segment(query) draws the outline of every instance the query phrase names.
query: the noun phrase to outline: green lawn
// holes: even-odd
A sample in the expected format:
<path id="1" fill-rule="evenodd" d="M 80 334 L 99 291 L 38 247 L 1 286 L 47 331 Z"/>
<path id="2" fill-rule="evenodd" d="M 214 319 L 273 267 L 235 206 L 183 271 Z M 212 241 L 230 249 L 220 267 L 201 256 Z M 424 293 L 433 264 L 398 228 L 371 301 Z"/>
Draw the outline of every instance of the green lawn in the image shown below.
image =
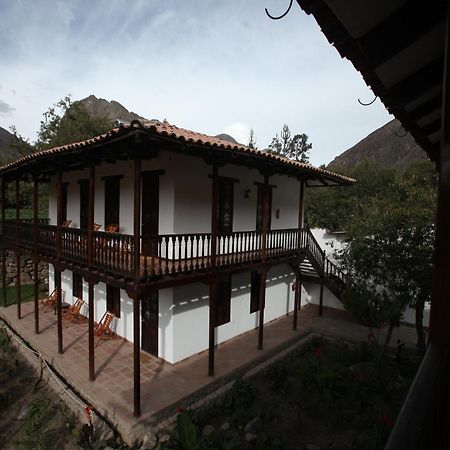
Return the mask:
<path id="1" fill-rule="evenodd" d="M 34 300 L 34 284 L 25 284 L 21 286 L 21 302 L 23 303 L 30 302 Z M 7 305 L 11 305 L 16 303 L 16 290 L 15 286 L 8 286 L 6 289 Z M 39 297 L 42 298 L 48 294 L 48 286 L 44 285 L 39 285 Z M 3 290 L 4 289 L 0 288 L 0 303 L 3 304 Z"/>

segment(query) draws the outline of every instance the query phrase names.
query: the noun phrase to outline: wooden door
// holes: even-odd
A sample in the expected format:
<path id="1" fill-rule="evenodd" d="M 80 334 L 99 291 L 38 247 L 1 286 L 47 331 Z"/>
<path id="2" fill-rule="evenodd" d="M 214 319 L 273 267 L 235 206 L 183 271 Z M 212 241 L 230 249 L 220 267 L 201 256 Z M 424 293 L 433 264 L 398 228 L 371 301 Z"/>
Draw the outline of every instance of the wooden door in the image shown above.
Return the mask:
<path id="1" fill-rule="evenodd" d="M 141 344 L 142 350 L 143 350 L 158 357 L 158 328 L 159 320 L 158 293 L 154 293 L 149 297 L 141 300 Z"/>
<path id="2" fill-rule="evenodd" d="M 159 178 L 158 174 L 149 172 L 142 175 L 142 225 L 141 229 L 142 241 L 142 254 L 148 256 L 158 256 L 158 243 L 159 221 Z"/>
<path id="3" fill-rule="evenodd" d="M 84 179 L 79 181 L 80 191 L 80 229 L 87 230 L 88 226 L 88 214 L 89 192 L 89 179 Z"/>
<path id="4" fill-rule="evenodd" d="M 262 230 L 263 217 L 264 189 L 264 185 L 258 183 L 257 190 L 257 202 L 256 225 L 256 231 L 261 232 Z M 269 186 L 269 203 L 268 230 L 272 229 L 271 228 L 272 203 L 272 188 L 273 187 Z"/>
<path id="5" fill-rule="evenodd" d="M 105 229 L 110 225 L 115 225 L 119 226 L 120 206 L 120 184 L 121 176 L 112 176 L 110 177 L 105 177 L 105 214 L 104 225 Z"/>
<path id="6" fill-rule="evenodd" d="M 217 210 L 217 229 L 218 233 L 231 233 L 233 230 L 233 191 L 234 193 L 233 184 L 233 180 L 224 178 L 219 180 L 219 190 Z"/>

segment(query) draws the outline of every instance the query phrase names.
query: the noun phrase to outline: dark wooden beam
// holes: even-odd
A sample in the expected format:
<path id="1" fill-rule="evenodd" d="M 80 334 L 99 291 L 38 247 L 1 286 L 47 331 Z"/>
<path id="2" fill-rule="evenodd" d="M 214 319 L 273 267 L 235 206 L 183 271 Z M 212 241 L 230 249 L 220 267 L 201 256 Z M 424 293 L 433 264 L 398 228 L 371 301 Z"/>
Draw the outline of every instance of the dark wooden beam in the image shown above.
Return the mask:
<path id="1" fill-rule="evenodd" d="M 137 295 L 137 297 L 132 299 L 133 301 L 133 356 L 134 378 L 134 416 L 138 418 L 141 414 L 140 373 L 140 299 Z"/>
<path id="2" fill-rule="evenodd" d="M 16 269 L 17 273 L 16 280 L 16 293 L 17 315 L 18 319 L 21 319 L 21 269 L 20 258 L 19 235 L 20 209 L 20 183 L 19 178 L 16 178 L 15 183 L 15 199 L 16 205 L 15 212 L 16 210 L 15 219 L 15 230 L 16 246 L 15 250 L 16 256 Z"/>
<path id="3" fill-rule="evenodd" d="M 134 242 L 134 269 L 135 271 L 134 278 L 136 289 L 140 282 L 140 243 L 141 221 L 141 161 L 138 157 L 134 161 L 134 220 L 133 224 L 134 236 L 133 240 Z"/>
<path id="4" fill-rule="evenodd" d="M 39 272 L 38 267 L 39 261 L 37 248 L 38 228 L 38 220 L 39 216 L 38 205 L 38 182 L 36 178 L 33 183 L 33 250 L 33 260 L 34 268 L 33 266 L 34 286 L 34 309 L 35 329 L 35 333 L 39 335 Z"/>
<path id="5" fill-rule="evenodd" d="M 443 58 L 439 57 L 425 66 L 419 69 L 411 75 L 402 80 L 388 89 L 389 96 L 394 97 L 398 103 L 399 100 L 402 106 L 403 106 L 426 92 L 429 88 L 441 82 L 442 78 L 442 72 L 444 63 Z"/>
<path id="6" fill-rule="evenodd" d="M 445 13 L 445 2 L 436 2 L 431 8 L 425 8 L 422 0 L 410 0 L 384 20 L 377 26 L 361 37 L 357 41 L 362 50 L 367 56 L 374 68 L 380 65 L 406 48 L 415 42 L 428 32 L 439 22 L 441 22 Z"/>
<path id="7" fill-rule="evenodd" d="M 433 112 L 442 108 L 442 94 L 434 96 L 434 97 L 411 110 L 406 112 L 412 120 L 417 121 L 429 114 Z"/>
<path id="8" fill-rule="evenodd" d="M 94 295 L 94 284 L 89 282 L 88 287 L 88 340 L 89 362 L 89 380 L 94 382 L 95 378 L 95 364 L 94 341 L 94 312 L 95 314 L 94 305 L 95 300 Z"/>
<path id="9" fill-rule="evenodd" d="M 420 128 L 420 129 L 424 136 L 428 136 L 440 130 L 441 126 L 441 119 L 440 117 L 428 125 L 427 125 Z"/>
<path id="10" fill-rule="evenodd" d="M 214 279 L 209 285 L 209 338 L 208 361 L 208 376 L 214 376 L 215 366 L 214 362 L 215 340 L 215 333 L 216 311 L 216 303 L 217 283 Z"/>
<path id="11" fill-rule="evenodd" d="M 2 243 L 2 280 L 3 292 L 2 290 L 3 296 L 3 305 L 6 309 L 7 305 L 6 279 L 6 273 L 7 269 L 6 264 L 6 250 L 5 245 L 6 244 Z M 2 233 L 4 233 L 4 226 L 6 217 L 5 212 L 6 214 L 6 181 L 4 177 L 2 179 L 1 202 L 2 226 Z"/>
<path id="12" fill-rule="evenodd" d="M 430 318 L 430 342 L 439 346 L 449 347 L 450 341 L 450 232 L 450 111 L 450 6 L 447 11 L 447 16 L 445 42 L 445 60 L 443 74 L 443 78 L 441 143 L 439 161 L 438 191 L 435 245 L 433 282 Z"/>
<path id="13" fill-rule="evenodd" d="M 56 306 L 57 312 L 57 322 L 58 344 L 58 353 L 62 354 L 64 352 L 63 345 L 62 315 L 62 301 L 61 278 L 61 236 L 62 214 L 62 173 L 59 171 L 56 178 L 56 210 L 57 219 L 56 242 L 56 263 L 54 266 L 55 286 L 57 295 L 57 302 Z"/>
<path id="14" fill-rule="evenodd" d="M 218 182 L 219 184 L 218 175 L 218 166 L 214 164 L 213 167 L 212 179 L 211 214 L 211 265 L 214 270 L 216 266 L 217 240 L 217 208 L 219 200 L 219 189 Z"/>

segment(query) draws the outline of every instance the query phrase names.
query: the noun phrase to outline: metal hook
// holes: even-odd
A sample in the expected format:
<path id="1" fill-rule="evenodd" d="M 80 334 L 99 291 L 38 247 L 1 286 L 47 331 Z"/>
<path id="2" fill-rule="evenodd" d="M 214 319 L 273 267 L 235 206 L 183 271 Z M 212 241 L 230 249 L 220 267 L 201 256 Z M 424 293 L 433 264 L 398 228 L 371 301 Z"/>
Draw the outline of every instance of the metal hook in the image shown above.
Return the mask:
<path id="1" fill-rule="evenodd" d="M 293 2 L 293 0 L 290 0 L 290 3 L 288 8 L 285 13 L 280 16 L 277 17 L 273 16 L 269 13 L 267 8 L 265 8 L 265 13 L 266 11 L 267 16 L 273 20 L 277 20 L 281 19 L 286 16 L 289 12 L 292 6 Z"/>
<path id="2" fill-rule="evenodd" d="M 367 103 L 362 102 L 358 97 L 358 103 L 363 106 L 369 106 L 371 105 L 377 100 L 378 96 L 375 96 L 373 100 L 371 102 Z"/>
<path id="3" fill-rule="evenodd" d="M 408 133 L 406 129 L 402 126 L 400 124 L 400 126 L 396 131 L 395 129 L 394 133 L 397 137 L 401 138 L 405 137 Z M 403 128 L 404 132 L 404 134 L 398 134 L 398 131 Z"/>

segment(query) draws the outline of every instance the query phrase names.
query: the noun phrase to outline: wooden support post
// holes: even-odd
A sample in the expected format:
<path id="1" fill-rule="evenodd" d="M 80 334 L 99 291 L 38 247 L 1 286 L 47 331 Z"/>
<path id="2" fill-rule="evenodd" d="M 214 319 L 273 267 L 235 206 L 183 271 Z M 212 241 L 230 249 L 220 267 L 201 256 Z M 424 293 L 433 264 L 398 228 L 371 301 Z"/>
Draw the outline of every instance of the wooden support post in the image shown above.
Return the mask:
<path id="1" fill-rule="evenodd" d="M 140 323 L 141 319 L 140 314 L 140 297 L 139 293 L 140 277 L 140 243 L 141 221 L 141 160 L 137 157 L 134 161 L 134 267 L 135 271 L 134 276 L 134 281 L 135 293 L 133 297 L 133 350 L 134 372 L 134 416 L 138 418 L 141 414 L 140 375 Z"/>
<path id="2" fill-rule="evenodd" d="M 298 320 L 298 316 L 299 304 L 301 301 L 301 279 L 299 271 L 296 271 L 295 276 L 295 292 L 294 303 L 293 324 L 293 330 L 297 330 Z"/>
<path id="3" fill-rule="evenodd" d="M 446 28 L 445 39 L 443 85 L 443 91 L 441 117 L 441 144 L 438 167 L 439 168 L 438 179 L 437 214 L 436 221 L 435 248 L 433 282 L 430 318 L 430 342 L 434 344 L 448 346 L 450 345 L 450 235 L 450 115 L 450 7 L 447 6 Z"/>
<path id="4" fill-rule="evenodd" d="M 89 380 L 94 381 L 95 379 L 95 365 L 94 342 L 94 284 L 89 279 L 88 288 L 88 315 L 88 339 L 89 361 Z"/>
<path id="5" fill-rule="evenodd" d="M 298 277 L 299 292 L 298 301 L 298 309 L 300 312 L 301 308 L 301 302 L 302 284 L 302 278 L 301 273 L 299 270 Z"/>
<path id="6" fill-rule="evenodd" d="M 15 227 L 15 236 L 16 268 L 17 273 L 16 282 L 16 293 L 17 315 L 18 319 L 21 319 L 21 270 L 20 257 L 19 236 L 20 214 L 20 185 L 19 178 L 16 178 L 15 183 L 15 200 L 16 204 Z"/>
<path id="7" fill-rule="evenodd" d="M 269 205 L 270 199 L 269 176 L 267 173 L 264 175 L 263 196 L 262 232 L 262 242 L 261 246 L 262 250 L 262 263 L 265 264 L 267 259 L 267 237 L 269 225 L 269 218 L 270 210 Z M 259 294 L 259 316 L 258 339 L 258 349 L 263 350 L 264 318 L 265 299 L 266 289 L 266 283 L 267 269 L 265 266 L 264 269 L 259 276 L 260 287 Z"/>
<path id="8" fill-rule="evenodd" d="M 37 248 L 38 226 L 38 180 L 34 178 L 33 187 L 33 253 L 33 260 L 34 268 L 33 272 L 34 280 L 34 309 L 35 329 L 35 333 L 39 335 L 39 275 L 38 264 L 39 262 Z"/>
<path id="9" fill-rule="evenodd" d="M 6 273 L 7 269 L 6 264 L 6 249 L 4 243 L 2 243 L 2 273 L 3 301 L 3 305 L 6 309 L 7 306 L 6 283 Z M 6 214 L 5 216 L 6 208 L 6 182 L 4 177 L 2 180 L 1 203 L 2 204 L 1 208 L 2 218 L 2 233 L 5 234 L 5 224 Z"/>
<path id="10" fill-rule="evenodd" d="M 304 201 L 304 193 L 305 183 L 304 181 L 300 181 L 299 199 L 298 214 L 298 230 L 297 241 L 298 255 L 300 258 L 300 251 L 302 247 L 302 238 L 301 240 L 303 225 Z"/>
<path id="11" fill-rule="evenodd" d="M 141 414 L 141 406 L 140 383 L 140 299 L 137 295 L 136 298 L 133 298 L 133 345 L 134 379 L 134 416 L 138 418 Z"/>
<path id="12" fill-rule="evenodd" d="M 323 296 L 324 284 L 324 280 L 322 277 L 320 285 L 320 292 L 319 309 L 319 315 L 322 316 L 323 314 Z"/>
<path id="13" fill-rule="evenodd" d="M 258 349 L 261 350 L 263 349 L 263 344 L 264 322 L 264 312 L 265 304 L 266 282 L 266 271 L 259 274 L 259 281 L 260 285 L 259 290 L 259 316 L 258 339 Z"/>
<path id="14" fill-rule="evenodd" d="M 209 285 L 209 331 L 208 340 L 209 344 L 208 355 L 208 376 L 214 376 L 215 370 L 215 335 L 216 319 L 217 285 L 217 278 L 213 275 L 217 270 L 216 264 L 217 244 L 217 208 L 219 201 L 218 170 L 218 166 L 214 163 L 212 168 L 213 172 L 212 174 L 211 219 L 211 269 L 213 277 Z"/>
<path id="15" fill-rule="evenodd" d="M 208 376 L 214 376 L 214 371 L 215 367 L 214 360 L 215 334 L 216 312 L 216 302 L 217 284 L 217 280 L 212 280 L 209 286 L 209 342 L 208 365 Z"/>
<path id="16" fill-rule="evenodd" d="M 94 250 L 94 215 L 95 193 L 95 166 L 91 165 L 89 169 L 88 205 L 88 252 L 87 250 L 88 267 L 89 273 L 92 269 Z M 92 278 L 92 274 L 88 278 L 88 315 L 89 313 L 88 322 L 88 341 L 89 363 L 89 381 L 95 381 L 95 357 L 94 334 L 94 315 L 95 311 L 94 304 L 95 299 L 94 296 L 94 286 Z"/>
<path id="17" fill-rule="evenodd" d="M 56 210 L 57 219 L 56 242 L 56 262 L 54 266 L 55 278 L 55 285 L 57 296 L 57 302 L 56 306 L 57 312 L 58 348 L 58 353 L 62 354 L 64 352 L 63 345 L 62 315 L 62 302 L 61 279 L 61 240 L 62 210 L 62 173 L 59 171 L 56 178 Z"/>

